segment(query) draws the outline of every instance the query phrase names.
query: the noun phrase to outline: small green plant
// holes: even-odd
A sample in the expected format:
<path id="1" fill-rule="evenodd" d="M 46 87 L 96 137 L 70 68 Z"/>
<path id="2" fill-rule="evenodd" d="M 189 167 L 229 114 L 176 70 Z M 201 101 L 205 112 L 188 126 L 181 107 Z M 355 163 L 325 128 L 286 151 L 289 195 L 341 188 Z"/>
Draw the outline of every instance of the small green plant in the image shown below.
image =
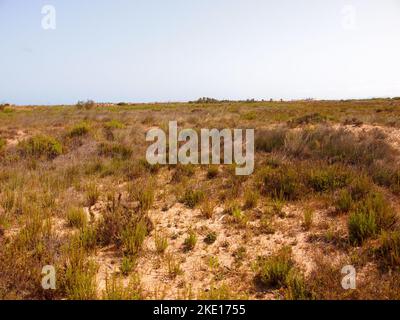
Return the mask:
<path id="1" fill-rule="evenodd" d="M 69 131 L 68 136 L 72 138 L 75 137 L 80 137 L 84 136 L 88 134 L 90 130 L 89 124 L 85 122 L 82 122 L 77 124 Z"/>
<path id="2" fill-rule="evenodd" d="M 197 236 L 193 230 L 190 230 L 188 236 L 185 240 L 184 243 L 184 247 L 186 251 L 189 251 L 194 249 L 196 245 L 197 241 Z"/>
<path id="3" fill-rule="evenodd" d="M 90 207 L 94 206 L 97 202 L 100 196 L 100 192 L 98 188 L 96 183 L 92 182 L 86 186 L 86 201 L 88 206 Z"/>
<path id="4" fill-rule="evenodd" d="M 146 185 L 145 185 L 141 188 L 135 189 L 130 191 L 131 195 L 134 200 L 139 202 L 139 206 L 142 211 L 148 211 L 152 207 L 154 200 L 154 189 L 151 183 Z"/>
<path id="5" fill-rule="evenodd" d="M 284 247 L 268 258 L 264 258 L 259 261 L 259 270 L 258 277 L 262 284 L 268 287 L 281 287 L 286 285 L 288 277 L 294 265 L 291 255 L 291 247 Z"/>
<path id="6" fill-rule="evenodd" d="M 307 208 L 304 212 L 303 223 L 303 227 L 306 229 L 304 230 L 309 230 L 313 224 L 313 221 L 314 213 L 311 209 Z"/>
<path id="7" fill-rule="evenodd" d="M 168 241 L 167 237 L 164 236 L 160 234 L 156 233 L 155 236 L 155 242 L 156 252 L 160 254 L 164 254 L 168 246 Z"/>
<path id="8" fill-rule="evenodd" d="M 214 213 L 214 204 L 211 200 L 207 199 L 205 199 L 201 205 L 201 209 L 200 210 L 202 214 L 205 218 L 210 219 L 213 217 Z"/>
<path id="9" fill-rule="evenodd" d="M 182 271 L 180 262 L 177 257 L 171 254 L 169 254 L 166 258 L 167 262 L 168 270 L 170 277 L 175 278 L 179 275 L 182 275 L 183 273 L 183 269 Z"/>
<path id="10" fill-rule="evenodd" d="M 137 275 L 133 275 L 130 279 L 128 284 L 125 288 L 122 278 L 112 274 L 111 279 L 107 276 L 106 281 L 106 287 L 103 293 L 103 300 L 110 300 L 115 301 L 122 300 L 126 301 L 129 300 L 138 300 L 142 299 L 142 291 L 139 278 Z"/>
<path id="11" fill-rule="evenodd" d="M 335 201 L 335 205 L 336 209 L 339 213 L 344 213 L 348 212 L 352 208 L 353 202 L 353 200 L 351 194 L 347 189 L 344 189 L 340 191 Z"/>
<path id="12" fill-rule="evenodd" d="M 359 212 L 354 212 L 350 215 L 348 223 L 349 239 L 352 244 L 361 244 L 363 241 L 377 233 L 377 226 L 375 217 L 373 213 L 369 212 L 363 212 L 357 211 Z"/>
<path id="13" fill-rule="evenodd" d="M 125 127 L 125 125 L 119 121 L 114 119 L 110 121 L 109 121 L 104 124 L 104 128 L 109 129 L 124 129 Z"/>
<path id="14" fill-rule="evenodd" d="M 310 291 L 307 287 L 304 277 L 298 272 L 294 270 L 292 270 L 288 275 L 286 279 L 287 290 L 286 291 L 286 298 L 289 300 L 310 300 L 312 299 L 312 295 Z"/>
<path id="15" fill-rule="evenodd" d="M 217 233 L 215 232 L 212 232 L 208 233 L 204 240 L 205 243 L 209 245 L 213 244 L 216 241 L 217 237 Z"/>
<path id="16" fill-rule="evenodd" d="M 136 261 L 135 257 L 131 256 L 124 256 L 121 262 L 121 266 L 120 268 L 122 275 L 126 276 L 134 269 L 136 262 Z"/>
<path id="17" fill-rule="evenodd" d="M 141 249 L 143 243 L 148 233 L 147 226 L 143 218 L 132 228 L 131 225 L 122 231 L 122 243 L 125 249 L 126 254 L 130 256 L 136 256 Z"/>
<path id="18" fill-rule="evenodd" d="M 122 144 L 114 143 L 110 143 L 102 142 L 98 147 L 98 154 L 101 156 L 115 158 L 125 160 L 130 158 L 133 152 L 131 148 Z"/>
<path id="19" fill-rule="evenodd" d="M 29 140 L 21 141 L 18 145 L 19 153 L 24 157 L 42 158 L 53 159 L 62 154 L 63 150 L 61 143 L 54 138 L 49 136 L 41 135 L 37 135 L 28 139 Z"/>
<path id="20" fill-rule="evenodd" d="M 82 208 L 70 208 L 67 213 L 67 221 L 69 226 L 75 228 L 82 228 L 86 226 L 88 221 L 87 216 L 85 212 Z"/>
<path id="21" fill-rule="evenodd" d="M 186 191 L 181 199 L 181 202 L 191 209 L 195 208 L 204 198 L 204 192 L 200 190 L 186 190 Z"/>
<path id="22" fill-rule="evenodd" d="M 244 209 L 251 209 L 256 207 L 258 203 L 259 199 L 259 195 L 258 192 L 250 189 L 247 189 L 245 193 L 245 200 Z"/>
<path id="23" fill-rule="evenodd" d="M 379 240 L 380 241 L 380 245 L 377 251 L 380 259 L 381 257 L 382 264 L 386 267 L 390 267 L 396 269 L 400 269 L 400 234 L 399 230 L 394 232 L 383 232 Z"/>

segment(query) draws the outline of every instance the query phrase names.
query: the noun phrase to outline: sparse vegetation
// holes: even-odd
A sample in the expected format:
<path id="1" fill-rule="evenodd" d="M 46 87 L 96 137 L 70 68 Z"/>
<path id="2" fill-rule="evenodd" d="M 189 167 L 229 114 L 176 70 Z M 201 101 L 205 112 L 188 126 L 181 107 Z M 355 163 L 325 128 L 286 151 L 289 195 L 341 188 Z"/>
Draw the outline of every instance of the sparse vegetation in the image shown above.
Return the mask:
<path id="1" fill-rule="evenodd" d="M 0 299 L 164 299 L 182 298 L 223 299 L 400 299 L 400 277 L 398 199 L 400 192 L 399 139 L 397 134 L 400 100 L 390 99 L 336 101 L 222 101 L 203 99 L 194 104 L 101 104 L 82 102 L 76 107 L 22 107 L 6 106 L 0 116 Z M 147 162 L 145 135 L 150 126 L 167 127 L 172 115 L 178 118 L 179 126 L 222 128 L 255 127 L 255 174 L 244 177 L 235 176 L 235 165 L 152 165 Z M 43 265 L 54 265 L 57 271 L 57 290 L 45 291 L 40 287 Z M 353 264 L 357 270 L 357 289 L 346 291 L 341 287 L 341 267 Z M 154 279 L 163 279 L 163 283 L 154 289 Z"/>

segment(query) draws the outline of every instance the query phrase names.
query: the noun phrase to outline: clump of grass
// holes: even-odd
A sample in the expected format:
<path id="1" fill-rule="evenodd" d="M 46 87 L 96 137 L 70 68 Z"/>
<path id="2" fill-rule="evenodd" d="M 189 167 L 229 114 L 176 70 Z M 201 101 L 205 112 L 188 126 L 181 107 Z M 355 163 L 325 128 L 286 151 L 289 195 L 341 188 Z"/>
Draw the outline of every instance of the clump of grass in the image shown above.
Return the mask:
<path id="1" fill-rule="evenodd" d="M 97 266 L 94 262 L 87 260 L 83 248 L 77 247 L 74 245 L 70 245 L 67 250 L 67 258 L 65 263 L 66 267 L 62 279 L 62 287 L 64 288 L 67 298 L 71 300 L 92 300 L 97 298 L 97 287 L 95 279 L 95 275 L 97 271 Z"/>
<path id="2" fill-rule="evenodd" d="M 83 227 L 78 235 L 78 240 L 81 247 L 88 251 L 91 251 L 95 249 L 97 244 L 98 238 L 97 229 L 93 227 L 85 226 L 87 227 Z"/>
<path id="3" fill-rule="evenodd" d="M 196 207 L 204 198 L 204 192 L 201 190 L 186 190 L 183 196 L 180 200 L 180 202 L 184 204 L 188 207 L 192 209 Z"/>
<path id="4" fill-rule="evenodd" d="M 359 204 L 351 214 L 349 218 L 348 225 L 349 239 L 352 244 L 358 245 L 363 243 L 367 239 L 377 235 L 382 231 L 390 229 L 396 222 L 396 216 L 391 207 L 387 203 L 381 193 L 371 193 L 366 200 Z"/>
<path id="5" fill-rule="evenodd" d="M 84 136 L 88 134 L 90 130 L 89 124 L 86 122 L 82 122 L 77 124 L 69 131 L 68 136 L 72 138 L 75 137 L 80 137 Z"/>
<path id="6" fill-rule="evenodd" d="M 126 276 L 134 269 L 136 262 L 136 261 L 135 257 L 129 256 L 124 256 L 121 262 L 121 266 L 120 268 L 122 275 Z"/>
<path id="7" fill-rule="evenodd" d="M 264 187 L 263 191 L 268 195 L 274 198 L 278 197 L 282 199 L 289 200 L 296 200 L 302 195 L 304 190 L 303 185 L 299 176 L 297 172 L 291 168 L 288 167 L 284 168 L 278 168 L 274 170 L 270 170 L 266 172 L 263 178 Z"/>
<path id="8" fill-rule="evenodd" d="M 275 150 L 278 150 L 284 147 L 287 130 L 283 128 L 276 129 L 259 131 L 256 133 L 255 142 L 255 147 L 257 151 L 261 151 L 270 153 Z"/>
<path id="9" fill-rule="evenodd" d="M 175 171 L 172 177 L 172 181 L 176 182 L 180 182 L 186 177 L 190 177 L 194 175 L 195 171 L 194 165 L 190 164 L 185 165 L 179 164 L 178 163 L 175 167 Z"/>
<path id="10" fill-rule="evenodd" d="M 53 159 L 62 154 L 63 150 L 61 143 L 53 137 L 42 135 L 37 135 L 28 139 L 29 140 L 21 141 L 18 145 L 18 149 L 21 156 L 26 157 L 31 157 L 39 159 L 40 158 Z"/>
<path id="11" fill-rule="evenodd" d="M 262 284 L 268 287 L 281 287 L 286 285 L 288 277 L 294 265 L 291 255 L 291 247 L 284 247 L 278 251 L 278 252 L 267 258 L 261 259 L 258 264 L 259 271 L 257 276 Z"/>
<path id="12" fill-rule="evenodd" d="M 400 268 L 400 231 L 395 231 L 393 232 L 383 232 L 379 240 L 380 244 L 377 253 L 381 263 L 384 267 L 388 267 L 396 269 Z"/>
<path id="13" fill-rule="evenodd" d="M 292 270 L 288 275 L 286 279 L 287 290 L 286 291 L 286 298 L 289 300 L 312 300 L 313 296 L 312 292 L 308 289 L 304 278 L 300 273 L 295 271 L 296 270 Z"/>
<path id="14" fill-rule="evenodd" d="M 140 188 L 130 190 L 130 194 L 133 199 L 134 200 L 139 202 L 139 206 L 142 211 L 148 211 L 152 206 L 154 202 L 155 193 L 154 192 L 154 188 L 152 184 L 153 183 L 150 183 L 146 184 Z"/>
<path id="15" fill-rule="evenodd" d="M 136 256 L 141 249 L 143 243 L 148 233 L 147 225 L 143 218 L 135 225 L 134 229 L 130 226 L 126 228 L 126 229 L 122 231 L 122 243 L 125 250 L 126 254 L 130 256 Z"/>
<path id="16" fill-rule="evenodd" d="M 175 278 L 179 275 L 181 275 L 183 274 L 183 270 L 181 268 L 181 264 L 177 257 L 171 254 L 169 254 L 166 259 L 168 268 L 168 272 L 170 276 L 170 277 Z"/>
<path id="17" fill-rule="evenodd" d="M 206 199 L 202 202 L 201 207 L 200 211 L 205 218 L 210 219 L 213 217 L 214 213 L 214 204 L 211 200 L 207 199 Z"/>
<path id="18" fill-rule="evenodd" d="M 121 122 L 117 120 L 113 119 L 114 120 L 109 121 L 104 124 L 104 128 L 109 129 L 124 129 L 125 127 L 125 125 Z"/>
<path id="19" fill-rule="evenodd" d="M 197 237 L 196 233 L 192 230 L 190 230 L 188 235 L 186 239 L 184 241 L 184 247 L 186 251 L 190 251 L 194 249 L 196 245 L 197 241 Z"/>
<path id="20" fill-rule="evenodd" d="M 124 286 L 123 279 L 113 274 L 110 279 L 107 275 L 106 282 L 106 287 L 103 293 L 103 300 L 111 300 L 115 301 L 122 300 L 126 301 L 127 300 L 139 300 L 143 298 L 142 291 L 140 283 L 140 278 L 136 275 L 134 275 L 130 278 L 129 283 L 126 287 Z"/>
<path id="21" fill-rule="evenodd" d="M 350 176 L 349 172 L 337 166 L 331 166 L 327 167 L 323 167 L 311 170 L 308 175 L 308 184 L 314 191 L 319 192 L 333 191 L 333 190 L 345 187 L 350 182 Z"/>
<path id="22" fill-rule="evenodd" d="M 267 215 L 263 215 L 260 221 L 260 231 L 265 234 L 273 234 L 275 233 L 275 229 L 272 224 L 271 220 Z"/>
<path id="23" fill-rule="evenodd" d="M 155 236 L 155 242 L 156 252 L 159 254 L 164 254 L 168 246 L 168 241 L 167 237 L 166 237 L 161 234 L 156 233 Z"/>
<path id="24" fill-rule="evenodd" d="M 256 207 L 258 203 L 259 200 L 259 196 L 258 192 L 254 190 L 248 189 L 245 193 L 245 198 L 244 209 L 251 209 Z"/>
<path id="25" fill-rule="evenodd" d="M 224 284 L 217 286 L 212 285 L 208 290 L 204 292 L 200 292 L 198 295 L 198 299 L 201 300 L 217 300 L 221 301 L 226 300 L 243 300 L 247 298 L 245 294 L 240 294 L 234 293 L 228 285 Z"/>
<path id="26" fill-rule="evenodd" d="M 98 147 L 98 154 L 101 156 L 115 158 L 125 160 L 130 158 L 133 152 L 131 148 L 122 144 L 116 143 L 110 143 L 102 142 Z"/>
<path id="27" fill-rule="evenodd" d="M 90 207 L 94 206 L 97 202 L 100 196 L 100 192 L 98 188 L 96 183 L 92 182 L 86 185 L 86 202 L 89 207 Z"/>
<path id="28" fill-rule="evenodd" d="M 218 166 L 212 165 L 211 167 L 210 165 L 207 171 L 207 178 L 209 179 L 213 179 L 217 177 L 219 172 Z"/>
<path id="29" fill-rule="evenodd" d="M 70 208 L 67 213 L 67 221 L 69 226 L 75 228 L 82 228 L 86 226 L 88 221 L 87 216 L 85 212 L 82 208 Z"/>
<path id="30" fill-rule="evenodd" d="M 303 222 L 303 226 L 305 230 L 310 230 L 313 224 L 314 212 L 309 208 L 308 208 L 304 211 Z"/>
<path id="31" fill-rule="evenodd" d="M 336 210 L 340 213 L 345 213 L 349 212 L 353 204 L 353 200 L 351 194 L 347 189 L 344 189 L 340 191 L 336 199 L 335 200 L 335 206 Z"/>

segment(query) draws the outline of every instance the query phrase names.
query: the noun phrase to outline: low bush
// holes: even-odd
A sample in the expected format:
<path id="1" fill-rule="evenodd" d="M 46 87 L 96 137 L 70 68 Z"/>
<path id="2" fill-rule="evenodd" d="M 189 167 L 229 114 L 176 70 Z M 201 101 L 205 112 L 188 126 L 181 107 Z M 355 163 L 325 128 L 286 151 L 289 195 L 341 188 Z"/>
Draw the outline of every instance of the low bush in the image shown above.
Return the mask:
<path id="1" fill-rule="evenodd" d="M 198 204 L 202 202 L 205 196 L 203 191 L 199 190 L 186 190 L 186 191 L 183 196 L 180 200 L 180 202 L 184 204 L 188 207 L 192 209 L 196 207 Z"/>
<path id="2" fill-rule="evenodd" d="M 133 152 L 132 149 L 124 145 L 116 143 L 108 143 L 102 142 L 98 147 L 98 152 L 100 156 L 110 157 L 113 158 L 126 159 L 130 158 Z"/>
<path id="3" fill-rule="evenodd" d="M 278 150 L 284 147 L 287 130 L 282 128 L 277 128 L 279 129 L 264 130 L 256 132 L 255 141 L 255 147 L 257 151 L 261 151 L 269 153 L 273 151 Z"/>
<path id="4" fill-rule="evenodd" d="M 75 137 L 80 137 L 84 136 L 88 134 L 90 130 L 89 124 L 85 122 L 82 122 L 77 124 L 73 127 L 72 127 L 68 134 L 68 136 L 72 138 Z"/>
<path id="5" fill-rule="evenodd" d="M 276 288 L 284 286 L 287 284 L 288 277 L 294 265 L 291 255 L 291 247 L 284 247 L 277 252 L 269 257 L 261 259 L 258 263 L 258 267 L 259 271 L 257 277 L 263 285 L 272 288 Z"/>
<path id="6" fill-rule="evenodd" d="M 49 136 L 41 135 L 37 135 L 32 137 L 27 140 L 23 141 L 18 144 L 18 149 L 21 156 L 26 157 L 40 158 L 53 159 L 62 154 L 63 150 L 61 143 L 54 138 Z"/>

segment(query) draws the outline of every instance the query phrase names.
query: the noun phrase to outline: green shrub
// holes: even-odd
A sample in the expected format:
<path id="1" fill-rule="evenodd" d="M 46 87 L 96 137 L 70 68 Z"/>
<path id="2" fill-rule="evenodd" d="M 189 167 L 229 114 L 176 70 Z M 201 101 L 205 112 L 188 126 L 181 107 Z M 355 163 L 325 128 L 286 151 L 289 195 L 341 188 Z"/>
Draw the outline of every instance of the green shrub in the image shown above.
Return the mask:
<path id="1" fill-rule="evenodd" d="M 314 297 L 310 291 L 307 287 L 304 277 L 298 272 L 292 270 L 287 277 L 286 282 L 287 287 L 287 291 L 286 298 L 289 300 L 310 300 Z"/>
<path id="2" fill-rule="evenodd" d="M 130 191 L 132 199 L 139 202 L 139 206 L 142 211 L 148 211 L 152 207 L 154 200 L 154 195 L 155 197 L 153 185 L 149 184 L 141 187 L 142 188 L 137 188 Z"/>
<path id="3" fill-rule="evenodd" d="M 275 198 L 281 198 L 287 200 L 295 200 L 299 198 L 303 193 L 304 187 L 298 174 L 294 169 L 287 167 L 285 168 L 278 168 L 270 171 L 265 174 L 263 179 L 264 185 L 264 192 L 268 195 Z"/>
<path id="4" fill-rule="evenodd" d="M 258 192 L 254 190 L 248 189 L 245 193 L 245 198 L 244 209 L 251 209 L 256 207 L 258 203 L 259 200 L 259 196 Z"/>
<path id="5" fill-rule="evenodd" d="M 349 239 L 351 243 L 355 245 L 362 244 L 362 242 L 377 233 L 377 226 L 374 214 L 367 212 L 354 212 L 350 215 L 348 223 Z"/>
<path id="6" fill-rule="evenodd" d="M 351 194 L 347 189 L 342 189 L 339 194 L 335 200 L 335 207 L 337 211 L 341 213 L 345 213 L 349 212 L 352 207 L 353 203 L 353 200 Z"/>
<path id="7" fill-rule="evenodd" d="M 195 246 L 197 242 L 197 237 L 194 231 L 190 229 L 188 237 L 185 239 L 184 244 L 185 250 L 189 251 L 194 249 Z"/>
<path id="8" fill-rule="evenodd" d="M 148 233 L 147 225 L 145 221 L 142 219 L 136 223 L 135 227 L 128 226 L 122 233 L 122 243 L 125 249 L 126 254 L 130 256 L 135 256 L 141 249 L 143 243 Z"/>
<path id="9" fill-rule="evenodd" d="M 124 129 L 125 127 L 125 125 L 119 121 L 114 119 L 110 121 L 109 121 L 104 124 L 104 128 L 109 129 Z"/>
<path id="10" fill-rule="evenodd" d="M 310 209 L 306 209 L 304 212 L 303 223 L 304 228 L 307 230 L 309 230 L 311 227 L 313 223 L 314 212 Z"/>
<path id="11" fill-rule="evenodd" d="M 110 280 L 107 276 L 106 281 L 106 287 L 103 293 L 103 299 L 106 300 L 117 301 L 121 300 L 125 301 L 132 300 L 138 300 L 142 299 L 142 290 L 139 277 L 135 275 L 131 277 L 127 286 L 125 288 L 123 279 L 114 275 L 113 275 Z"/>
<path id="12" fill-rule="evenodd" d="M 308 184 L 314 191 L 319 192 L 333 191 L 333 190 L 341 188 L 347 185 L 350 181 L 350 177 L 348 172 L 337 166 L 330 166 L 321 168 L 313 169 L 309 172 L 308 177 Z"/>
<path id="13" fill-rule="evenodd" d="M 136 261 L 135 257 L 129 256 L 124 256 L 121 262 L 121 266 L 120 268 L 122 275 L 127 276 L 133 269 L 135 267 Z"/>
<path id="14" fill-rule="evenodd" d="M 115 158 L 126 159 L 130 158 L 133 152 L 131 148 L 128 147 L 121 144 L 113 143 L 101 143 L 98 147 L 98 152 L 100 156 L 110 157 Z"/>
<path id="15" fill-rule="evenodd" d="M 284 247 L 276 253 L 271 256 L 267 258 L 261 259 L 258 264 L 259 272 L 257 276 L 263 285 L 274 288 L 279 287 L 286 286 L 288 277 L 294 265 L 291 255 L 291 247 Z"/>
<path id="16" fill-rule="evenodd" d="M 96 183 L 92 182 L 93 183 L 89 183 L 86 187 L 86 201 L 88 206 L 90 207 L 94 206 L 97 202 L 100 196 L 100 192 L 98 188 Z"/>
<path id="17" fill-rule="evenodd" d="M 357 205 L 354 212 L 350 215 L 348 225 L 350 242 L 354 244 L 360 244 L 365 240 L 378 234 L 385 230 L 389 230 L 394 226 L 397 221 L 396 215 L 392 207 L 388 203 L 381 193 L 371 193 L 368 197 Z"/>
<path id="18" fill-rule="evenodd" d="M 68 210 L 67 215 L 67 221 L 69 226 L 71 227 L 82 228 L 86 226 L 88 221 L 87 220 L 87 216 L 84 210 L 80 208 L 72 208 Z"/>
<path id="19" fill-rule="evenodd" d="M 41 135 L 37 135 L 32 137 L 27 140 L 23 141 L 18 144 L 18 148 L 21 155 L 25 157 L 42 158 L 53 159 L 62 154 L 63 149 L 61 143 L 54 138 L 49 136 Z"/>
<path id="20" fill-rule="evenodd" d="M 165 252 L 168 246 L 168 239 L 164 236 L 157 233 L 155 235 L 155 245 L 157 253 L 162 254 Z"/>
<path id="21" fill-rule="evenodd" d="M 180 202 L 184 204 L 188 207 L 192 209 L 196 207 L 204 198 L 204 192 L 200 190 L 186 190 L 186 191 L 183 196 L 180 200 Z"/>
<path id="22" fill-rule="evenodd" d="M 72 138 L 75 137 L 80 137 L 88 134 L 90 130 L 88 123 L 84 122 L 82 122 L 76 125 L 69 131 L 68 136 Z"/>
<path id="23" fill-rule="evenodd" d="M 256 134 L 255 141 L 255 147 L 257 151 L 261 151 L 270 153 L 275 150 L 278 150 L 284 147 L 287 130 L 280 128 L 276 129 L 258 131 Z"/>
<path id="24" fill-rule="evenodd" d="M 400 234 L 399 230 L 394 232 L 383 232 L 380 238 L 380 245 L 378 250 L 378 254 L 381 262 L 386 267 L 400 268 Z"/>

